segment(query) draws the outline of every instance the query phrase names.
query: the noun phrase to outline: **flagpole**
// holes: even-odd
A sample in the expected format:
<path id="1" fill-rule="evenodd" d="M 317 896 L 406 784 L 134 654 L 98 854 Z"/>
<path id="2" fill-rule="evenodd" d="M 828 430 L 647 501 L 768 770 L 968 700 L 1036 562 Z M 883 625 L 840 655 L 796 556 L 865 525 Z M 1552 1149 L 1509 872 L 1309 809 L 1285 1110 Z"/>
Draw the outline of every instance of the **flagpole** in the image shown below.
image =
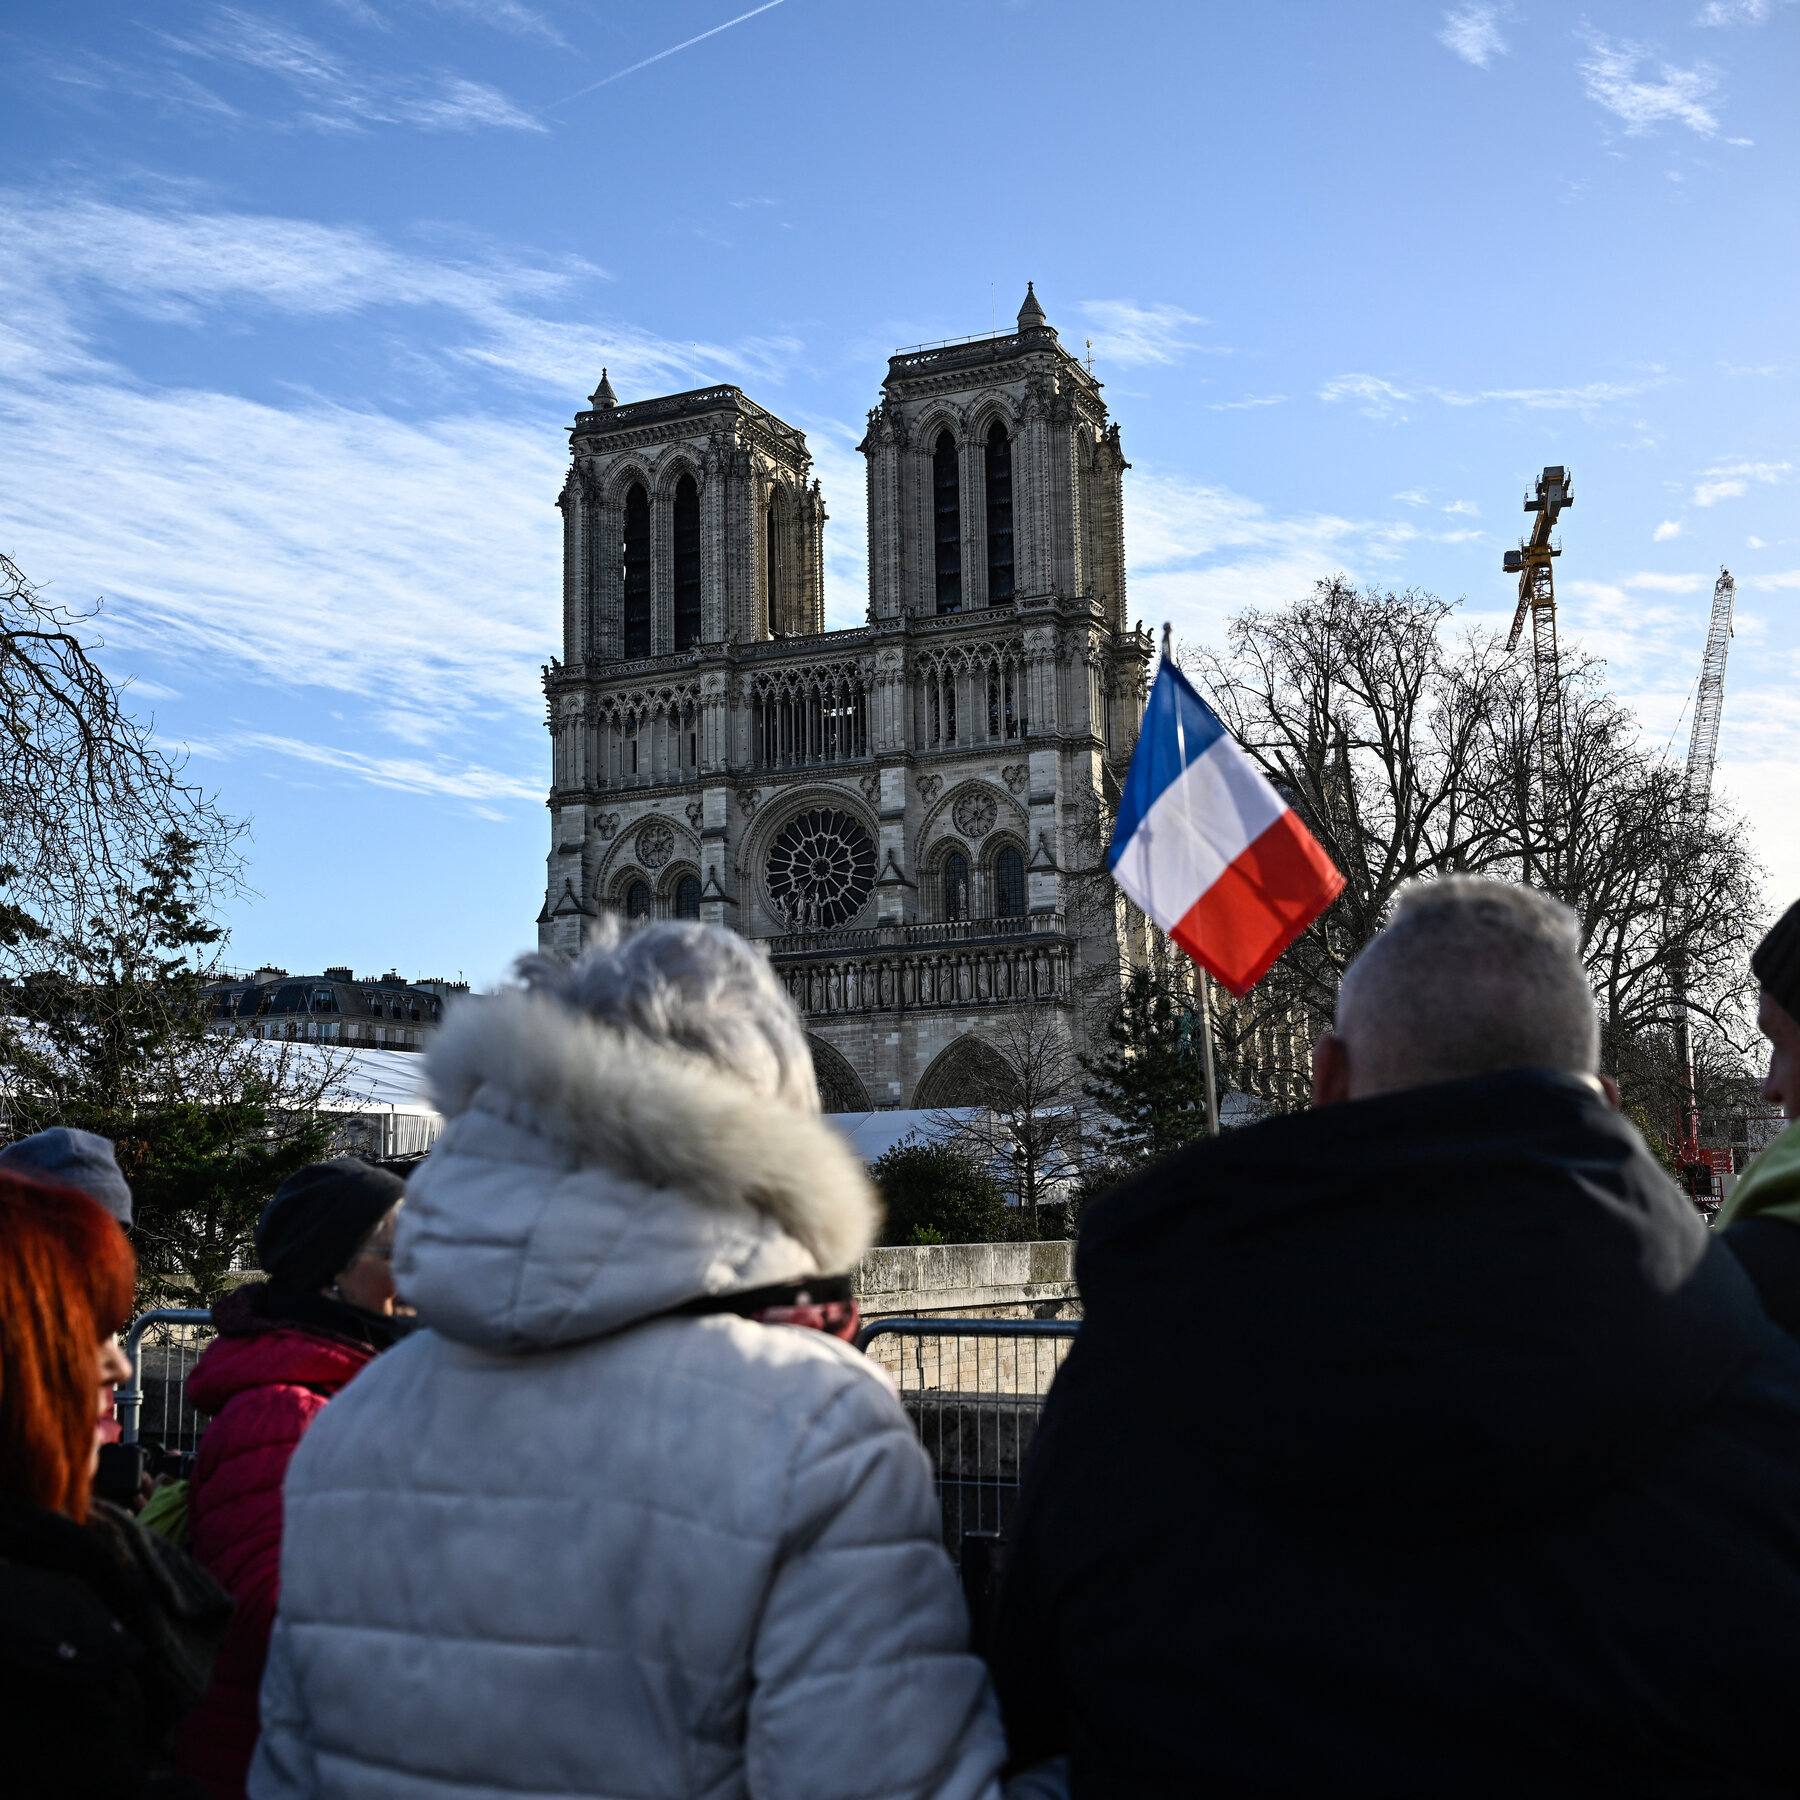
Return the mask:
<path id="1" fill-rule="evenodd" d="M 1217 1139 L 1219 1132 L 1213 1048 L 1211 1038 L 1207 971 L 1195 958 L 1200 1030 L 1202 1042 L 1207 1133 Z M 1179 706 L 1175 710 L 1179 768 L 1185 770 L 1187 765 L 1184 724 Z M 1173 662 L 1171 623 L 1164 622 L 1161 653 L 1165 662 Z"/>

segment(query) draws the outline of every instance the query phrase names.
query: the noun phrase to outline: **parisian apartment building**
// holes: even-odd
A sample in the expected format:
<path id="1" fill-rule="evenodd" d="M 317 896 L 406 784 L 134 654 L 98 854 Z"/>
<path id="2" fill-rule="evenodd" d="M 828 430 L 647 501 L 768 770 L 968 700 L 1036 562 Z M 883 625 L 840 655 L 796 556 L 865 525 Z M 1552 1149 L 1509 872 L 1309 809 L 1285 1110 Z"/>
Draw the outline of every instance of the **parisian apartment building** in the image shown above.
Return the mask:
<path id="1" fill-rule="evenodd" d="M 395 972 L 358 978 L 348 966 L 333 966 L 316 975 L 293 976 L 283 969 L 267 967 L 208 986 L 209 1025 L 219 1032 L 263 1039 L 320 1043 L 349 1047 L 409 1051 L 423 1050 L 431 1028 L 439 1022 L 448 997 L 468 992 L 467 983 L 435 979 L 408 980 Z"/>

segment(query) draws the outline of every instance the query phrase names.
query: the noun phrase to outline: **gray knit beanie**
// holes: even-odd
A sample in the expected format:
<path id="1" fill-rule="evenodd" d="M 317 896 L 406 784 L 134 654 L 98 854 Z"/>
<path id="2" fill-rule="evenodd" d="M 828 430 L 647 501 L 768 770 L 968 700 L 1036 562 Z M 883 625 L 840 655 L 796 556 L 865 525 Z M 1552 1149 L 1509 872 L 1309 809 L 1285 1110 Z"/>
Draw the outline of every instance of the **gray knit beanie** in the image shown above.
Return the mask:
<path id="1" fill-rule="evenodd" d="M 132 1224 L 132 1193 L 116 1161 L 113 1143 L 100 1135 L 73 1128 L 58 1127 L 44 1130 L 0 1149 L 0 1165 L 87 1193 L 123 1226 Z"/>
<path id="2" fill-rule="evenodd" d="M 1800 901 L 1795 901 L 1764 938 L 1751 957 L 1751 968 L 1759 983 L 1796 1021 L 1800 1021 Z"/>

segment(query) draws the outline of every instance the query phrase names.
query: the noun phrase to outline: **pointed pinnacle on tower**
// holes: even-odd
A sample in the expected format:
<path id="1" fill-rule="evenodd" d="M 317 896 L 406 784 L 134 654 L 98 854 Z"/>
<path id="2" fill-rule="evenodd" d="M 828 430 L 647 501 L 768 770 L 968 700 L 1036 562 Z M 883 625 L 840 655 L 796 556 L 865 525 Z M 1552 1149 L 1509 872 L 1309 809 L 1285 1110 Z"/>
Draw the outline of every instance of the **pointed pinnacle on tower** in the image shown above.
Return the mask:
<path id="1" fill-rule="evenodd" d="M 1022 332 L 1032 328 L 1040 328 L 1047 325 L 1047 317 L 1041 305 L 1035 297 L 1034 284 L 1028 281 L 1028 291 L 1017 316 L 1018 329 Z"/>
<path id="2" fill-rule="evenodd" d="M 617 397 L 610 383 L 607 370 L 603 367 L 601 383 L 590 397 L 590 406 L 595 410 L 611 410 L 617 406 Z"/>

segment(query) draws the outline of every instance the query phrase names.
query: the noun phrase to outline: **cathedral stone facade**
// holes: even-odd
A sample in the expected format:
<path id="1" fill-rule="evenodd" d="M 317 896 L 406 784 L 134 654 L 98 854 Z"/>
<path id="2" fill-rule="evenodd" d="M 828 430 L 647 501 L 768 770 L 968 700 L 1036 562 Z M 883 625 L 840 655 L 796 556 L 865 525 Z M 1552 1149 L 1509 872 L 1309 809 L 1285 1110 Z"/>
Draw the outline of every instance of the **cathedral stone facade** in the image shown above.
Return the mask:
<path id="1" fill-rule="evenodd" d="M 1012 332 L 893 355 L 866 437 L 869 571 L 868 622 L 852 630 L 823 630 L 822 499 L 803 436 L 729 385 L 620 405 L 606 377 L 572 428 L 572 465 L 559 502 L 564 518 L 563 656 L 545 674 L 553 749 L 552 844 L 540 943 L 573 954 L 603 911 L 717 921 L 763 943 L 806 1019 L 827 1110 L 944 1105 L 966 1100 L 1020 1008 L 1059 1022 L 1078 1046 L 1091 999 L 1120 968 L 1117 909 L 1076 900 L 1102 849 L 1095 835 L 1135 744 L 1152 644 L 1126 621 L 1120 442 L 1090 371 L 1065 350 L 1030 291 Z"/>

